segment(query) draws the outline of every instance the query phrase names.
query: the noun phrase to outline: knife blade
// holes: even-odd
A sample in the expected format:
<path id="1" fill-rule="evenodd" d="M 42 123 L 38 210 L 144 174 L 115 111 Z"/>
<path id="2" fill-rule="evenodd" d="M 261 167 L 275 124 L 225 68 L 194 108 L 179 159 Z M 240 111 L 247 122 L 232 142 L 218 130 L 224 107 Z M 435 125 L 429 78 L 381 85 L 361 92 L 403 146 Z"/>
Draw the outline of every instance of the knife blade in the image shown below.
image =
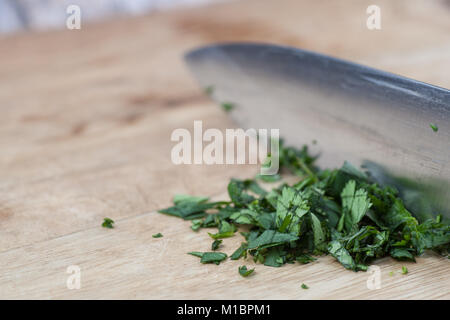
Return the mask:
<path id="1" fill-rule="evenodd" d="M 328 56 L 295 48 L 255 43 L 230 43 L 206 46 L 186 53 L 185 60 L 202 87 L 212 86 L 214 90 L 213 99 L 219 102 L 232 102 L 235 106 L 230 115 L 242 128 L 268 129 L 277 128 L 288 145 L 299 146 L 317 141 L 311 148 L 313 152 L 321 154 L 318 163 L 322 168 L 340 166 L 346 160 L 358 166 L 363 166 L 370 171 L 376 181 L 383 184 L 392 184 L 399 189 L 407 207 L 422 219 L 438 214 L 450 217 L 450 90 Z M 437 133 L 430 125 L 437 126 Z"/>

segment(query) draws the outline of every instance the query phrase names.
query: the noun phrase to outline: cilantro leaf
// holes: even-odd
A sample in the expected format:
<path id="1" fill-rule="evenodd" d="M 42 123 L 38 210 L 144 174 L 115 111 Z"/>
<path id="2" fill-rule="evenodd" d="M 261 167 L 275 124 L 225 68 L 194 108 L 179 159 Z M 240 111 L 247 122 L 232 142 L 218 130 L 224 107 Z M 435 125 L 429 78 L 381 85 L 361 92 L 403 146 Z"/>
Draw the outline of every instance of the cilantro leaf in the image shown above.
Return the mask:
<path id="1" fill-rule="evenodd" d="M 438 128 L 436 124 L 430 123 L 430 126 L 434 132 L 437 132 L 438 130 Z"/>
<path id="2" fill-rule="evenodd" d="M 248 194 L 246 191 L 248 189 L 248 185 L 246 185 L 243 181 L 235 179 L 232 179 L 228 185 L 228 191 L 230 198 L 235 205 L 238 206 L 244 206 L 253 201 L 254 197 Z"/>
<path id="3" fill-rule="evenodd" d="M 406 275 L 408 272 L 408 271 L 407 267 L 403 266 L 402 267 L 402 274 Z"/>
<path id="4" fill-rule="evenodd" d="M 216 240 L 212 243 L 211 248 L 214 251 L 218 249 L 223 240 Z"/>
<path id="5" fill-rule="evenodd" d="M 227 112 L 229 112 L 235 108 L 235 105 L 233 103 L 229 102 L 223 102 L 221 105 L 222 109 Z"/>
<path id="6" fill-rule="evenodd" d="M 227 256 L 225 253 L 217 252 L 189 252 L 188 254 L 201 258 L 200 262 L 204 264 L 209 263 L 214 263 L 218 265 L 221 262 L 227 258 Z"/>
<path id="7" fill-rule="evenodd" d="M 230 257 L 231 260 L 237 260 L 243 256 L 245 257 L 247 252 L 247 247 L 248 247 L 247 243 L 242 243 L 240 247 L 237 249 L 235 251 Z"/>
<path id="8" fill-rule="evenodd" d="M 353 270 L 356 270 L 356 264 L 353 259 L 349 252 L 346 249 L 341 242 L 337 240 L 334 240 L 329 243 L 328 249 L 329 253 L 339 261 L 345 268 Z"/>
<path id="9" fill-rule="evenodd" d="M 295 234 L 299 234 L 301 226 L 301 218 L 308 212 L 310 208 L 306 199 L 304 199 L 303 195 L 300 191 L 293 188 L 284 188 L 281 195 L 278 199 L 277 203 L 276 220 L 277 227 L 279 232 L 287 232 Z"/>
<path id="10" fill-rule="evenodd" d="M 114 228 L 114 221 L 112 219 L 108 218 L 104 218 L 104 220 L 102 224 L 102 227 L 106 228 L 110 228 L 110 229 Z"/>
<path id="11" fill-rule="evenodd" d="M 406 260 L 415 261 L 414 255 L 406 248 L 392 248 L 389 253 L 394 259 L 401 260 Z"/>
<path id="12" fill-rule="evenodd" d="M 356 183 L 354 180 L 350 180 L 345 186 L 341 193 L 342 205 L 343 210 L 341 219 L 338 225 L 338 231 L 341 231 L 343 227 L 348 232 L 354 231 L 358 224 L 367 212 L 372 205 L 366 191 L 363 189 L 354 190 L 356 189 Z"/>
<path id="13" fill-rule="evenodd" d="M 298 240 L 297 236 L 290 234 L 278 232 L 274 230 L 265 230 L 262 234 L 255 239 L 250 239 L 248 243 L 248 249 L 253 249 L 264 246 L 265 247 L 277 245 L 293 241 Z"/>
<path id="14" fill-rule="evenodd" d="M 227 238 L 233 236 L 236 230 L 236 227 L 226 221 L 222 221 L 219 230 L 219 232 L 215 234 L 209 233 L 210 237 L 214 239 L 220 239 Z"/>
<path id="15" fill-rule="evenodd" d="M 314 238 L 314 245 L 316 250 L 320 252 L 324 252 L 326 250 L 327 244 L 326 240 L 327 240 L 320 221 L 313 213 L 310 213 Z"/>
<path id="16" fill-rule="evenodd" d="M 163 213 L 175 216 L 182 218 L 186 220 L 192 220 L 205 217 L 206 213 L 205 211 L 209 209 L 216 208 L 223 204 L 227 202 L 207 202 L 208 198 L 204 197 L 195 197 L 184 195 L 178 195 L 174 197 L 174 206 L 164 209 L 158 211 L 159 213 Z"/>
<path id="17" fill-rule="evenodd" d="M 297 255 L 296 259 L 299 263 L 303 264 L 307 264 L 311 262 L 316 261 L 317 259 L 307 254 L 302 254 L 298 256 Z"/>
<path id="18" fill-rule="evenodd" d="M 247 277 L 254 272 L 255 269 L 254 268 L 252 269 L 246 269 L 248 268 L 244 265 L 245 266 L 241 266 L 238 268 L 239 274 L 243 277 Z"/>
<path id="19" fill-rule="evenodd" d="M 275 248 L 270 248 L 267 253 L 264 260 L 264 265 L 266 266 L 277 267 L 281 267 L 285 262 L 285 260 L 286 252 L 279 247 L 273 247 Z"/>
<path id="20" fill-rule="evenodd" d="M 173 199 L 173 203 L 176 205 L 185 202 L 200 203 L 204 203 L 210 199 L 207 197 L 199 197 L 181 194 L 176 194 Z"/>

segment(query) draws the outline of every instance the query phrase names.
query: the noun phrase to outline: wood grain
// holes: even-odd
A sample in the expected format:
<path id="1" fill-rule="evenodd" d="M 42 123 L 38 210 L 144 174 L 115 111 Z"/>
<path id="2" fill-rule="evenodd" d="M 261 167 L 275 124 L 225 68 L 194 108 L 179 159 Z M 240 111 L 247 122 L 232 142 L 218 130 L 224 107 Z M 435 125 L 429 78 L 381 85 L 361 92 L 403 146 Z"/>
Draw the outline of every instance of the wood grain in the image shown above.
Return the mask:
<path id="1" fill-rule="evenodd" d="M 198 45 L 224 41 L 262 41 L 296 46 L 355 61 L 445 87 L 450 87 L 448 72 L 450 65 L 450 9 L 447 1 L 293 1 L 248 0 L 192 9 L 185 9 L 83 26 L 79 31 L 61 31 L 0 37 L 0 298 L 287 298 L 291 299 L 316 298 L 350 299 L 355 298 L 449 298 L 448 261 L 431 254 L 419 259 L 417 264 L 408 264 L 410 274 L 389 276 L 388 272 L 400 270 L 402 265 L 389 259 L 377 262 L 382 271 L 382 289 L 371 291 L 366 286 L 367 274 L 346 271 L 327 256 L 308 266 L 291 265 L 276 269 L 259 266 L 253 278 L 242 279 L 236 269 L 242 262 L 229 261 L 219 266 L 200 265 L 197 259 L 184 253 L 194 250 L 207 250 L 210 244 L 206 232 L 192 233 L 187 222 L 157 214 L 155 210 L 169 205 L 173 194 L 219 195 L 223 192 L 230 177 L 252 177 L 257 169 L 251 166 L 175 166 L 170 162 L 171 132 L 176 128 L 192 129 L 194 120 L 203 120 L 205 127 L 232 128 L 233 124 L 223 112 L 202 95 L 183 64 L 182 56 L 185 51 Z M 382 31 L 370 31 L 365 28 L 366 6 L 376 3 L 382 8 Z M 74 263 L 82 269 L 82 289 L 68 291 L 66 268 Z M 115 219 L 118 227 L 111 231 L 99 227 L 104 216 Z M 230 254 L 242 239 L 236 237 L 225 241 L 224 251 Z M 302 281 L 311 286 L 310 290 L 299 290 Z M 151 235 L 158 232 L 165 234 L 162 239 L 153 239 Z"/>
<path id="2" fill-rule="evenodd" d="M 189 229 L 190 222 L 152 212 L 134 217 L 120 220 L 114 230 L 108 230 L 97 227 L 37 244 L 4 252 L 0 261 L 2 273 L 0 284 L 3 296 L 11 298 L 60 299 L 70 298 L 111 299 L 123 298 L 152 299 L 372 299 L 430 299 L 449 299 L 450 280 L 447 275 L 450 261 L 434 255 L 428 255 L 418 259 L 417 263 L 401 263 L 387 258 L 377 262 L 381 276 L 381 289 L 371 291 L 366 286 L 371 273 L 347 271 L 331 257 L 326 256 L 309 265 L 287 265 L 280 268 L 273 268 L 255 264 L 250 259 L 237 261 L 228 260 L 218 266 L 200 264 L 198 258 L 185 254 L 191 251 L 210 251 L 211 240 L 205 230 L 194 232 Z M 81 268 L 81 289 L 67 290 L 66 283 L 68 276 L 65 269 L 72 264 Z M 230 256 L 244 238 L 236 236 L 225 240 L 220 250 Z M 238 266 L 245 265 L 257 268 L 250 278 L 242 278 L 238 273 Z M 409 273 L 402 276 L 401 271 L 403 265 L 407 266 Z M 151 238 L 157 232 L 164 234 L 163 238 Z M 305 282 L 311 289 L 303 290 L 300 286 Z"/>

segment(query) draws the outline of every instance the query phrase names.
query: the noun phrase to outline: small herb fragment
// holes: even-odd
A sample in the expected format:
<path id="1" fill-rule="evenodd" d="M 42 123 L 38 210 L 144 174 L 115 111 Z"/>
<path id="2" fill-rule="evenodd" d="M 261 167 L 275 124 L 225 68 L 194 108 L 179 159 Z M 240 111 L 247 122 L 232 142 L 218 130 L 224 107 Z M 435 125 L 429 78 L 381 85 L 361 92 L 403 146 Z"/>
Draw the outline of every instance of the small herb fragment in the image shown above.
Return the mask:
<path id="1" fill-rule="evenodd" d="M 214 263 L 217 265 L 221 264 L 219 263 L 221 262 L 227 258 L 227 256 L 225 253 L 217 252 L 189 252 L 188 254 L 201 258 L 200 262 L 205 264 L 206 263 Z"/>
<path id="2" fill-rule="evenodd" d="M 402 274 L 406 275 L 408 272 L 408 271 L 407 267 L 403 266 L 402 267 Z"/>
<path id="3" fill-rule="evenodd" d="M 218 249 L 223 240 L 216 240 L 212 243 L 211 248 L 214 251 Z"/>
<path id="4" fill-rule="evenodd" d="M 249 246 L 245 243 L 243 243 L 230 257 L 231 260 L 237 260 L 243 256 L 246 257 L 247 253 L 247 246 Z"/>
<path id="5" fill-rule="evenodd" d="M 155 238 L 160 238 L 164 236 L 160 233 L 156 233 L 158 234 L 153 234 L 152 237 Z"/>
<path id="6" fill-rule="evenodd" d="M 211 238 L 214 239 L 220 239 L 227 238 L 233 236 L 235 232 L 237 229 L 234 225 L 229 223 L 226 221 L 222 221 L 219 227 L 219 232 L 215 234 L 209 233 L 208 233 Z"/>
<path id="7" fill-rule="evenodd" d="M 296 257 L 296 259 L 297 261 L 302 264 L 307 264 L 316 260 L 318 260 L 317 259 L 307 254 L 303 254 Z"/>
<path id="8" fill-rule="evenodd" d="M 106 228 L 110 228 L 110 229 L 114 228 L 113 223 L 114 225 L 114 221 L 111 219 L 106 217 L 105 219 L 104 217 L 104 222 L 102 223 L 102 227 Z"/>
<path id="9" fill-rule="evenodd" d="M 233 103 L 229 102 L 225 102 L 221 104 L 222 109 L 227 112 L 229 112 L 236 107 L 235 106 Z"/>
<path id="10" fill-rule="evenodd" d="M 255 269 L 254 268 L 252 269 L 246 269 L 248 268 L 244 265 L 245 266 L 241 266 L 238 268 L 239 274 L 243 277 L 247 277 L 254 272 Z"/>
<path id="11" fill-rule="evenodd" d="M 438 126 L 436 124 L 430 123 L 430 126 L 434 132 L 437 132 L 438 130 Z"/>
<path id="12" fill-rule="evenodd" d="M 309 288 L 306 284 L 302 283 L 301 288 L 304 289 L 309 289 Z"/>

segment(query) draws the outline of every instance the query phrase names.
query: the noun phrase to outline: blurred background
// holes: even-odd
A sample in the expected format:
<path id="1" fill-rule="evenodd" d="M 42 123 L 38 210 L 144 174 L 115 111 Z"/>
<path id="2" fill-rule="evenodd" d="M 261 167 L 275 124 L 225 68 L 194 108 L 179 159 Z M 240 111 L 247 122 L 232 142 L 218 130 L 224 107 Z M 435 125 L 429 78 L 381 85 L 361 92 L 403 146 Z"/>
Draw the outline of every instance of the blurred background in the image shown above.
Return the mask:
<path id="1" fill-rule="evenodd" d="M 224 0 L 0 0 L 0 33 L 9 33 L 21 30 L 44 30 L 54 28 L 61 28 L 65 26 L 65 15 L 67 6 L 76 4 L 81 8 L 84 21 L 93 21 L 100 20 L 120 15 L 139 15 L 158 10 L 164 10 L 169 8 L 187 6 L 193 6 L 208 3 L 223 1 Z"/>

